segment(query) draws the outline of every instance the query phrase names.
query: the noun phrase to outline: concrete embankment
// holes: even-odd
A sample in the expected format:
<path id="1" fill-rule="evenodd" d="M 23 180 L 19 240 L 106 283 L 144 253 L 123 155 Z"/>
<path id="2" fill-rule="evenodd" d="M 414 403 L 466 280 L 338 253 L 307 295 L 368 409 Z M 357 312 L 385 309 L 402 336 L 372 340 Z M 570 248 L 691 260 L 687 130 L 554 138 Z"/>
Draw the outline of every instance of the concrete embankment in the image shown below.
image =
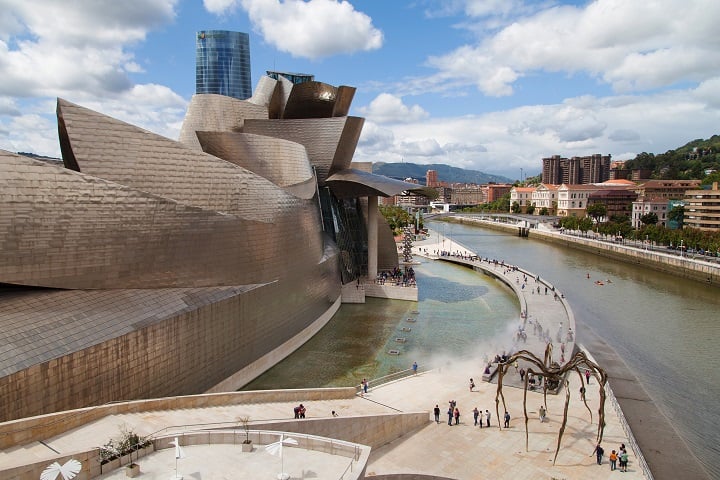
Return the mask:
<path id="1" fill-rule="evenodd" d="M 540 240 L 580 250 L 597 255 L 630 263 L 710 285 L 720 287 L 720 264 L 693 258 L 674 255 L 658 250 L 646 250 L 621 244 L 562 234 L 558 232 L 535 229 L 529 229 L 529 238 Z M 472 225 L 480 225 L 485 228 L 518 234 L 518 225 L 494 222 L 468 217 L 454 216 L 456 217 L 446 217 L 444 221 Z"/>

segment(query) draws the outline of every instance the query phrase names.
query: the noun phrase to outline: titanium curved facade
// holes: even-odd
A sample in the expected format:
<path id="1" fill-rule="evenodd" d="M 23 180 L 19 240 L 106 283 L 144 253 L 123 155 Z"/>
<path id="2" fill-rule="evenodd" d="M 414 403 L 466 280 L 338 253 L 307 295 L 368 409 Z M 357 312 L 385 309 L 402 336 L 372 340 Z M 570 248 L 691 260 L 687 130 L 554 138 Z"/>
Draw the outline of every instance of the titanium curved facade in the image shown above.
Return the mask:
<path id="1" fill-rule="evenodd" d="M 250 61 L 249 37 L 247 33 L 222 30 L 204 30 L 196 33 L 196 94 L 218 94 L 241 99 L 247 99 L 252 95 Z"/>
<path id="2" fill-rule="evenodd" d="M 291 95 L 292 83 L 283 80 L 262 82 L 264 92 L 251 102 L 215 95 L 195 95 L 178 142 L 58 98 L 58 132 L 64 165 L 53 165 L 0 150 L 0 399 L 0 421 L 119 400 L 199 393 L 215 388 L 239 388 L 287 354 L 289 347 L 321 327 L 339 307 L 341 286 L 368 271 L 367 200 L 355 196 L 386 192 L 389 184 L 385 180 L 348 171 L 364 119 L 337 115 L 349 109 L 349 90 L 338 89 L 333 109 L 318 108 L 316 95 Z M 398 264 L 393 238 L 381 234 L 379 264 L 389 268 Z M 307 118 L 283 119 L 287 104 Z M 324 187 L 325 180 L 332 174 L 351 181 Z M 399 182 L 391 187 L 409 189 L 417 186 Z"/>

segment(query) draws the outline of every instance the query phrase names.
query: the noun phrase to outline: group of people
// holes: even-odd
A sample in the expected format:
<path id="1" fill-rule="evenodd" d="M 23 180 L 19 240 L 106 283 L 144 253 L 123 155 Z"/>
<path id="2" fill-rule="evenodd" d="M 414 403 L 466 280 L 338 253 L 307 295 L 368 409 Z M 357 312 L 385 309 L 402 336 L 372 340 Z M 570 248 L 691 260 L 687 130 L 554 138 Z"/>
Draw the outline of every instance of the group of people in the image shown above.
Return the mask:
<path id="1" fill-rule="evenodd" d="M 306 415 L 306 408 L 302 403 L 295 407 L 294 408 L 294 418 L 297 419 L 304 419 Z"/>
<path id="2" fill-rule="evenodd" d="M 624 443 L 620 445 L 619 450 L 612 450 L 609 456 L 610 466 L 611 471 L 615 471 L 618 467 L 621 472 L 627 472 L 628 460 L 628 454 Z M 597 464 L 601 466 L 604 453 L 603 447 L 598 442 L 592 454 L 596 455 Z"/>
<path id="3" fill-rule="evenodd" d="M 395 267 L 392 271 L 384 271 L 379 274 L 376 280 L 376 283 L 383 285 L 389 280 L 391 284 L 406 286 L 416 284 L 415 274 L 414 269 L 410 266 L 404 273 L 399 267 Z"/>

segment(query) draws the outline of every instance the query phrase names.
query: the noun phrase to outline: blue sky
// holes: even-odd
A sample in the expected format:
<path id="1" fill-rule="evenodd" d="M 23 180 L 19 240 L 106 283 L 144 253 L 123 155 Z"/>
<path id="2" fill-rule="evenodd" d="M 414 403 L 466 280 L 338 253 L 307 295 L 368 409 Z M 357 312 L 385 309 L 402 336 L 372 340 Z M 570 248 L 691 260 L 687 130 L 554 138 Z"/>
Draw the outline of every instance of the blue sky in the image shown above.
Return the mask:
<path id="1" fill-rule="evenodd" d="M 0 0 L 0 149 L 59 156 L 54 108 L 58 96 L 172 138 L 177 138 L 187 104 L 194 91 L 195 31 L 209 29 L 239 30 L 250 33 L 253 85 L 267 69 L 312 73 L 320 82 L 358 87 L 351 114 L 367 118 L 355 158 L 362 161 L 440 163 L 518 178 L 522 167 L 526 176 L 539 173 L 543 156 L 609 154 L 619 161 L 643 152 L 661 153 L 695 139 L 719 133 L 720 113 L 720 3 L 715 0 L 598 0 L 593 2 L 500 0 L 369 0 L 346 2 L 327 0 L 123 0 L 32 0 Z"/>

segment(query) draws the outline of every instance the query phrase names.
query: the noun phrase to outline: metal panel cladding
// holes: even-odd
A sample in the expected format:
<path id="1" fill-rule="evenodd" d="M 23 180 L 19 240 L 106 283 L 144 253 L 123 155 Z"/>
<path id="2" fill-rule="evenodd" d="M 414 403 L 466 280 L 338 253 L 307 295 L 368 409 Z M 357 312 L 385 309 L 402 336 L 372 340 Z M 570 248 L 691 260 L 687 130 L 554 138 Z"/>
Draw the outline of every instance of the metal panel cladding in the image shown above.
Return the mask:
<path id="1" fill-rule="evenodd" d="M 247 33 L 221 30 L 207 30 L 197 32 L 196 41 L 196 94 L 219 94 L 241 99 L 246 99 L 252 96 L 251 79 L 249 37 Z"/>

